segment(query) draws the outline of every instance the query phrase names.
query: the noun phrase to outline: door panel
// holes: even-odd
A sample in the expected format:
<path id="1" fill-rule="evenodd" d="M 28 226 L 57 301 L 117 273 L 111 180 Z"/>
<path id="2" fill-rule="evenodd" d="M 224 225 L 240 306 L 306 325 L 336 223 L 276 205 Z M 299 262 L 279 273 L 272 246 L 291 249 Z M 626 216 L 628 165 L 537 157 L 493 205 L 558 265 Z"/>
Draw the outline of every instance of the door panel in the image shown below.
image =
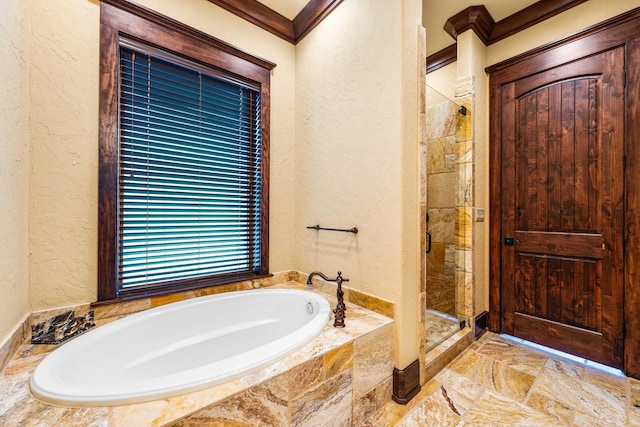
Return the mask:
<path id="1" fill-rule="evenodd" d="M 620 48 L 596 55 L 504 85 L 501 90 L 502 211 L 501 216 L 503 237 L 513 237 L 513 245 L 504 244 L 502 248 L 502 330 L 507 333 L 613 366 L 623 367 L 623 225 L 624 51 Z"/>

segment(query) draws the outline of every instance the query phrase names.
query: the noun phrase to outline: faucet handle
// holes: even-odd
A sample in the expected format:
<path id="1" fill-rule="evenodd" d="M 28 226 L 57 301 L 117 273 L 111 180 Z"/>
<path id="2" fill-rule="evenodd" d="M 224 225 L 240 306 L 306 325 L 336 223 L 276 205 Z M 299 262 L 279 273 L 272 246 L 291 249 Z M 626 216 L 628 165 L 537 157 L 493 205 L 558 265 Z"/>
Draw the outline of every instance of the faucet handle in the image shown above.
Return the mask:
<path id="1" fill-rule="evenodd" d="M 341 271 L 338 271 L 336 281 L 339 280 L 342 282 L 349 282 L 349 279 L 347 278 L 342 278 L 341 273 Z"/>

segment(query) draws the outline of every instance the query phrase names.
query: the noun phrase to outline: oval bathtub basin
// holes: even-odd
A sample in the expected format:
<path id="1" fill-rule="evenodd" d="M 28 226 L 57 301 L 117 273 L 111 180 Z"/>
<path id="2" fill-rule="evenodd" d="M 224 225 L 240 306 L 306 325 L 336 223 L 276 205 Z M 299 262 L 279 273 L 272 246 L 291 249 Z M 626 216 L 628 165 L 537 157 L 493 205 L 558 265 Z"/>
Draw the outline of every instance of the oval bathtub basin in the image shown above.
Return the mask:
<path id="1" fill-rule="evenodd" d="M 66 406 L 104 406 L 128 404 L 163 398 L 197 390 L 238 377 L 271 363 L 294 351 L 315 337 L 323 328 L 329 317 L 330 308 L 326 299 L 309 291 L 278 289 L 241 291 L 211 295 L 174 303 L 131 315 L 91 331 L 72 340 L 56 349 L 39 364 L 31 379 L 31 391 L 38 398 L 46 402 Z"/>

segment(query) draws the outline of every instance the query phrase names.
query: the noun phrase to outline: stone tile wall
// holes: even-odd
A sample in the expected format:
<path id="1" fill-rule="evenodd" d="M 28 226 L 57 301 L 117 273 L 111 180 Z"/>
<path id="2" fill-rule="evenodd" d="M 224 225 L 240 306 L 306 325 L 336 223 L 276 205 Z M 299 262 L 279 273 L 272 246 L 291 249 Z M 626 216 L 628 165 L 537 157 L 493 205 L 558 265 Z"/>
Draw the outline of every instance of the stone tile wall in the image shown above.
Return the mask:
<path id="1" fill-rule="evenodd" d="M 456 193 L 455 250 L 456 298 L 456 311 L 458 315 L 472 321 L 474 313 L 473 306 L 473 237 L 474 227 L 473 214 L 475 205 L 474 190 L 474 149 L 473 110 L 475 91 L 475 80 L 472 76 L 456 80 L 456 102 L 465 108 L 466 114 L 458 114 L 456 129 L 456 171 L 458 178 Z"/>
<path id="2" fill-rule="evenodd" d="M 392 391 L 393 349 L 393 324 L 389 324 L 311 360 L 305 362 L 284 373 L 174 423 L 174 427 L 191 427 L 207 425 L 296 426 L 358 426 L 390 400 Z"/>
<path id="3" fill-rule="evenodd" d="M 427 186 L 427 210 L 429 217 L 428 229 L 432 236 L 432 250 L 427 256 L 426 279 L 426 308 L 456 317 L 456 248 L 455 231 L 458 182 L 458 162 L 456 130 L 458 126 L 458 105 L 448 100 L 441 103 L 429 106 L 427 110 L 426 176 Z"/>
<path id="4" fill-rule="evenodd" d="M 86 331 L 95 326 L 94 317 L 94 312 L 90 311 L 82 316 L 77 316 L 73 310 L 60 314 L 31 326 L 31 342 L 34 344 L 59 344 L 68 340 Z"/>

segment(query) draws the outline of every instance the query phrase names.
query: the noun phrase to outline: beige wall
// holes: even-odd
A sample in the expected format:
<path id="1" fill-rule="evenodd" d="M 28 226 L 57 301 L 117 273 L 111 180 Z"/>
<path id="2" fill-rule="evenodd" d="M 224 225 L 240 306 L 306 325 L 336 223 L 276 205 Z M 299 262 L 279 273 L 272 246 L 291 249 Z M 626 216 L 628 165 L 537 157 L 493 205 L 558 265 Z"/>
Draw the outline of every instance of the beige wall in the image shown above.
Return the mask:
<path id="1" fill-rule="evenodd" d="M 318 270 L 333 276 L 340 269 L 351 281 L 348 286 L 395 302 L 401 349 L 396 362 L 402 369 L 416 357 L 415 320 L 418 245 L 417 218 L 418 195 L 417 188 L 417 40 L 421 13 L 412 2 L 405 2 L 405 9 L 398 0 L 349 0 L 341 4 L 297 46 L 296 59 L 296 184 L 296 239 L 295 264 L 297 269 L 308 272 Z M 338 228 L 358 227 L 358 234 L 306 230 L 306 226 L 315 224 Z"/>
<path id="2" fill-rule="evenodd" d="M 425 160 L 424 139 L 424 127 L 418 123 L 426 115 L 425 89 L 426 39 L 425 30 L 422 26 L 422 2 L 418 0 L 402 0 L 400 4 L 402 11 L 402 79 L 401 102 L 402 125 L 400 149 L 401 153 L 401 231 L 401 265 L 400 298 L 396 300 L 396 327 L 398 344 L 395 360 L 395 366 L 400 369 L 404 369 L 418 358 L 418 349 L 423 347 L 424 333 L 424 327 L 418 328 L 420 319 L 424 319 L 424 313 L 419 301 L 421 271 L 424 267 L 425 255 L 422 251 L 424 240 L 423 217 L 421 213 L 421 204 L 427 201 L 420 196 L 425 194 L 424 183 L 419 182 L 424 168 L 418 163 Z"/>
<path id="3" fill-rule="evenodd" d="M 93 2 L 56 0 L 44 2 L 31 0 L 31 87 L 30 104 L 31 160 L 29 234 L 31 255 L 30 266 L 30 292 L 32 308 L 36 310 L 93 301 L 96 295 L 97 229 L 97 174 L 98 48 L 99 7 Z"/>
<path id="4" fill-rule="evenodd" d="M 405 355 L 400 358 L 404 367 L 416 356 L 416 290 L 419 258 L 417 164 L 418 29 L 421 15 L 419 2 L 352 0 L 343 4 L 296 47 L 203 0 L 182 1 L 142 0 L 141 4 L 215 36 L 242 49 L 279 64 L 272 73 L 270 270 L 322 270 L 330 274 L 342 268 L 354 288 L 394 301 Z M 7 300 L 14 311 L 2 310 L 0 337 L 17 324 L 20 316 L 31 310 L 41 310 L 89 302 L 96 300 L 97 250 L 99 1 L 93 0 L 74 1 L 56 0 L 48 1 L 13 2 L 4 17 L 22 16 L 33 27 L 30 35 L 17 29 L 12 36 L 31 49 L 31 61 L 11 61 L 18 83 L 5 84 L 7 92 L 22 88 L 11 98 L 19 108 L 31 108 L 30 125 L 26 113 L 20 116 L 7 139 L 23 143 L 2 149 L 22 160 L 9 184 L 22 186 L 22 191 L 11 196 L 10 205 L 19 208 L 14 232 L 8 239 L 23 256 L 5 260 L 10 265 L 8 287 L 16 292 L 16 300 Z M 361 228 L 360 235 L 313 233 L 304 226 L 319 223 L 330 226 Z M 19 8 L 23 3 L 30 6 L 30 12 Z"/>
<path id="5" fill-rule="evenodd" d="M 98 92 L 99 30 L 99 3 L 92 1 L 32 1 L 31 121 L 32 161 L 30 192 L 30 248 L 32 252 L 30 280 L 32 310 L 38 310 L 95 301 L 97 288 Z M 295 74 L 294 47 L 204 0 L 173 2 L 146 0 L 140 3 L 224 40 L 250 53 L 278 63 L 272 75 L 271 179 L 270 270 L 277 271 L 291 268 L 293 261 L 292 250 L 294 213 L 292 208 L 294 189 L 294 82 Z"/>
<path id="6" fill-rule="evenodd" d="M 321 270 L 331 275 L 341 268 L 353 287 L 397 303 L 400 351 L 396 364 L 401 368 L 414 357 L 415 307 L 418 247 L 413 235 L 417 231 L 417 157 L 415 109 L 417 25 L 421 8 L 414 0 L 351 0 L 344 2 L 304 40 L 295 47 L 204 0 L 165 1 L 144 0 L 140 3 L 278 64 L 273 73 L 272 92 L 270 270 Z M 0 343 L 29 311 L 89 302 L 96 299 L 97 171 L 99 5 L 98 0 L 0 1 L 1 80 L 2 112 L 0 116 L 0 285 Z M 488 96 L 481 68 L 572 33 L 640 5 L 640 0 L 592 0 L 487 48 L 478 48 L 473 38 L 460 37 L 468 69 L 456 64 L 459 79 L 475 73 L 477 89 L 475 103 L 476 166 L 475 197 L 477 207 L 488 202 L 486 145 Z M 359 235 L 309 231 L 304 228 L 315 223 L 338 227 L 359 226 Z M 487 302 L 485 271 L 476 280 L 476 312 Z M 484 241 L 475 251 L 487 247 Z"/>
<path id="7" fill-rule="evenodd" d="M 455 99 L 455 84 L 457 77 L 457 62 L 453 62 L 426 75 L 426 84 L 431 88 L 436 90 L 440 94 L 452 101 Z M 430 98 L 430 93 L 427 89 L 427 105 L 434 105 L 443 102 L 443 99 L 432 93 Z"/>
<path id="8" fill-rule="evenodd" d="M 297 181 L 296 226 L 296 266 L 303 271 L 319 270 L 332 275 L 339 269 L 352 280 L 349 286 L 394 301 L 399 297 L 401 226 L 401 155 L 400 146 L 401 124 L 401 11 L 390 1 L 350 0 L 342 3 L 297 46 L 296 109 L 298 113 L 296 127 Z M 359 234 L 306 230 L 306 226 L 318 223 L 326 227 L 344 228 L 359 227 Z"/>
<path id="9" fill-rule="evenodd" d="M 28 3 L 23 0 L 3 0 L 0 4 L 0 100 L 0 188 L 0 346 L 29 312 L 28 299 L 29 245 L 28 227 L 29 207 L 29 105 L 28 101 L 29 91 L 29 14 Z"/>

